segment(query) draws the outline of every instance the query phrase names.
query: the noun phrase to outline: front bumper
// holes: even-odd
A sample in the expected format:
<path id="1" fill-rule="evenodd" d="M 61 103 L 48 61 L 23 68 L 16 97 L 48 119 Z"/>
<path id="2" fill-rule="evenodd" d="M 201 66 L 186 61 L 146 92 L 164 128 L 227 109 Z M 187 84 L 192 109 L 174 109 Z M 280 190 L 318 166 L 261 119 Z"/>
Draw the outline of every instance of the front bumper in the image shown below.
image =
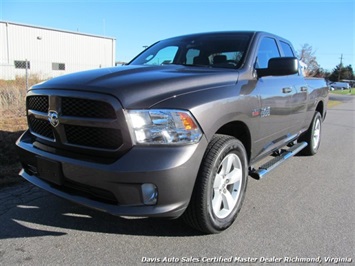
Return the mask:
<path id="1" fill-rule="evenodd" d="M 133 216 L 177 218 L 182 214 L 188 205 L 203 156 L 208 143 L 204 137 L 198 144 L 183 146 L 135 146 L 115 162 L 108 164 L 80 160 L 44 151 L 33 146 L 30 134 L 27 130 L 17 141 L 18 150 L 23 169 L 21 170 L 20 175 L 33 184 L 56 195 L 82 205 L 120 216 Z M 144 205 L 141 187 L 143 183 L 151 183 L 157 187 L 158 195 L 157 204 L 152 206 Z M 44 171 L 43 166 L 49 168 Z"/>

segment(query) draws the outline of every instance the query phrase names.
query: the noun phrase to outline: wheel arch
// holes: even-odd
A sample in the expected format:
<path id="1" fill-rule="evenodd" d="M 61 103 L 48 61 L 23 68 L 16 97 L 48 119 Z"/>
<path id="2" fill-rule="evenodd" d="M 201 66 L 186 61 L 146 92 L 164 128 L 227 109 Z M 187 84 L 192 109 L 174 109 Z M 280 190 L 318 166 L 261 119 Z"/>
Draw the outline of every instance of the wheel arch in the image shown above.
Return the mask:
<path id="1" fill-rule="evenodd" d="M 315 110 L 315 111 L 320 113 L 322 117 L 323 121 L 325 118 L 325 114 L 326 116 L 324 103 L 323 101 L 319 101 Z"/>
<path id="2" fill-rule="evenodd" d="M 244 123 L 240 121 L 234 121 L 226 124 L 219 128 L 215 134 L 221 134 L 235 137 L 237 139 L 243 144 L 245 148 L 247 153 L 248 161 L 250 161 L 251 155 L 251 135 L 248 126 Z"/>
<path id="3" fill-rule="evenodd" d="M 315 111 L 320 113 L 321 116 L 323 121 L 324 121 L 326 116 L 327 116 L 327 109 L 323 101 L 319 101 L 319 103 L 318 103 Z"/>

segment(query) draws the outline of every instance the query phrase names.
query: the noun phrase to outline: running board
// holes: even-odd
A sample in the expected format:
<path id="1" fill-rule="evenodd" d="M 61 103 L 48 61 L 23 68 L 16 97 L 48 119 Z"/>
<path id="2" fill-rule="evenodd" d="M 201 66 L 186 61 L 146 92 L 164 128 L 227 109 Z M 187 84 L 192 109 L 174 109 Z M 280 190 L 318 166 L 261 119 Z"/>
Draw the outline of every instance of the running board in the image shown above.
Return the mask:
<path id="1" fill-rule="evenodd" d="M 307 142 L 301 142 L 294 145 L 287 150 L 282 150 L 280 154 L 266 163 L 260 166 L 259 169 L 253 169 L 249 171 L 249 175 L 254 178 L 258 180 L 262 178 L 268 173 L 283 163 L 288 159 L 292 157 L 307 146 Z"/>

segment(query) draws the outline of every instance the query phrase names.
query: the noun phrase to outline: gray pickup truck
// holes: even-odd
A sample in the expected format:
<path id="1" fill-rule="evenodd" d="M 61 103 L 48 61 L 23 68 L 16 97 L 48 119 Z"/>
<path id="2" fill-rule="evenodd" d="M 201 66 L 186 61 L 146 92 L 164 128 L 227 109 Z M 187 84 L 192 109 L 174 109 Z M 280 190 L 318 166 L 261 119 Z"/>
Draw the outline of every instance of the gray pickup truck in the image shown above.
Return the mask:
<path id="1" fill-rule="evenodd" d="M 125 66 L 100 69 L 71 74 L 52 79 L 32 87 L 28 92 L 26 100 L 29 129 L 17 141 L 22 168 L 20 175 L 35 185 L 54 194 L 80 204 L 120 216 L 181 218 L 193 227 L 205 233 L 218 233 L 229 227 L 233 222 L 241 208 L 247 185 L 248 176 L 260 179 L 277 166 L 299 152 L 309 155 L 317 153 L 321 139 L 321 126 L 326 114 L 329 89 L 323 79 L 305 79 L 302 75 L 295 52 L 289 41 L 269 33 L 248 31 L 204 33 L 177 37 L 157 42 L 145 50 Z"/>

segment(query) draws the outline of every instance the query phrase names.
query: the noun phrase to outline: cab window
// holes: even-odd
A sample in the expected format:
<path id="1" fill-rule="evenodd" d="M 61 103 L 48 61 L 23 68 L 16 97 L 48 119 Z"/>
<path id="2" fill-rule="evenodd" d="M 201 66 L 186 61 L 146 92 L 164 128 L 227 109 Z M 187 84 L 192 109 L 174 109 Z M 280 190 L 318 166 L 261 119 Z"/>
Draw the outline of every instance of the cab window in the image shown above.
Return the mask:
<path id="1" fill-rule="evenodd" d="M 280 57 L 280 53 L 275 39 L 267 37 L 263 39 L 262 40 L 258 50 L 257 59 L 256 61 L 255 68 L 267 68 L 269 59 L 277 57 Z"/>
<path id="2" fill-rule="evenodd" d="M 189 49 L 186 54 L 186 61 L 185 63 L 190 65 L 194 64 L 193 63 L 194 58 L 200 55 L 200 50 L 198 49 L 191 48 L 193 49 Z"/>
<path id="3" fill-rule="evenodd" d="M 148 55 L 145 59 L 145 60 L 144 64 L 149 65 L 158 65 L 169 64 L 173 63 L 173 61 L 176 55 L 178 50 L 178 46 L 168 46 L 160 50 L 155 54 L 148 54 Z"/>
<path id="4" fill-rule="evenodd" d="M 295 56 L 291 47 L 288 43 L 281 41 L 280 40 L 281 47 L 283 51 L 285 57 L 293 57 Z"/>

